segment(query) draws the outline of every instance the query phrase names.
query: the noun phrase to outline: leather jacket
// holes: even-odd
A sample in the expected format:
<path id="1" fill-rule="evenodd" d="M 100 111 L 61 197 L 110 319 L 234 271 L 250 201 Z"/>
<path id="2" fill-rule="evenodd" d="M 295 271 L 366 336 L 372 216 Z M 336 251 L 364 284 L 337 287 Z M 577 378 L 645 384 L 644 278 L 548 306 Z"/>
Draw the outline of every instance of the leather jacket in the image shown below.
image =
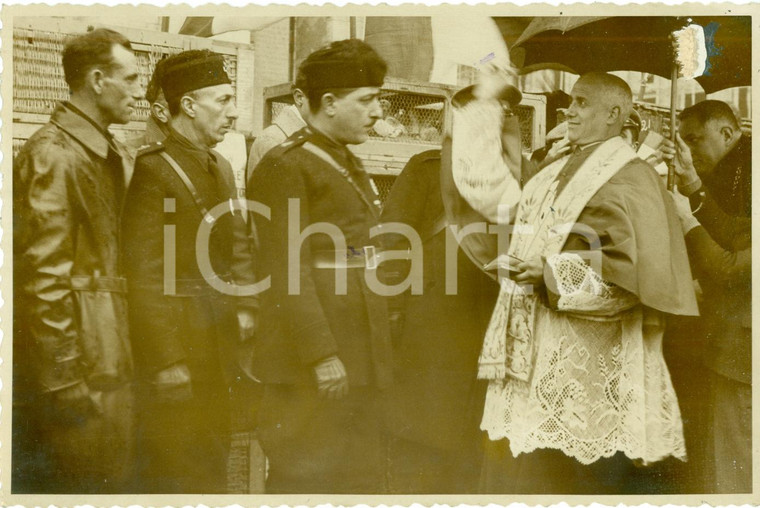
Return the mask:
<path id="1" fill-rule="evenodd" d="M 127 322 L 126 285 L 120 266 L 119 218 L 125 185 L 125 164 L 119 148 L 109 134 L 71 104 L 63 103 L 57 106 L 49 121 L 29 139 L 14 162 L 14 358 L 14 382 L 21 384 L 16 388 L 47 392 L 58 390 L 86 381 L 92 389 L 105 390 L 117 387 L 132 377 L 132 362 Z"/>

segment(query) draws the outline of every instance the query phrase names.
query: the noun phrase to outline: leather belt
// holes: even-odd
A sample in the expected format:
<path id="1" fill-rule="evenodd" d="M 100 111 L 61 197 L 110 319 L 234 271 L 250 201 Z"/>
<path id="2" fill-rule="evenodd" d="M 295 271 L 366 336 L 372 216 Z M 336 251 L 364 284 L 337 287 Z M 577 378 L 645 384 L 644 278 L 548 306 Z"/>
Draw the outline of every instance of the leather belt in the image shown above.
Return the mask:
<path id="1" fill-rule="evenodd" d="M 174 294 L 166 296 L 210 296 L 217 295 L 222 296 L 223 294 L 210 285 L 208 281 L 203 278 L 186 279 L 179 278 L 174 281 Z M 130 288 L 138 291 L 142 290 L 144 291 L 159 292 L 163 294 L 164 287 L 162 282 L 153 283 L 149 282 L 130 282 Z M 225 282 L 225 284 L 231 284 L 224 279 L 227 277 L 217 277 Z"/>
<path id="2" fill-rule="evenodd" d="M 404 251 L 393 250 L 385 251 L 374 246 L 366 246 L 359 248 L 353 248 L 337 250 L 328 250 L 318 251 L 313 254 L 313 261 L 312 266 L 317 269 L 360 268 L 370 270 L 376 269 L 380 263 L 389 260 L 407 260 L 411 259 L 411 254 L 410 250 Z"/>

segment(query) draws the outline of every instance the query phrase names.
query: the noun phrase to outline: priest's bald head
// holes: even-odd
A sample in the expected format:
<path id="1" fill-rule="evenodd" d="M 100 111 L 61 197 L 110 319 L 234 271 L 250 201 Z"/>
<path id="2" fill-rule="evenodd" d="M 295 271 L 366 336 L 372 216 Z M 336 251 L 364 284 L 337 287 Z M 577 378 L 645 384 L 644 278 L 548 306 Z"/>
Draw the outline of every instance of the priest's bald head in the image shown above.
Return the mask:
<path id="1" fill-rule="evenodd" d="M 581 146 L 591 143 L 601 141 L 620 135 L 623 125 L 633 110 L 632 95 L 631 89 L 625 81 L 618 77 L 607 73 L 595 72 L 582 75 L 574 86 L 571 93 L 572 102 L 567 112 L 568 138 L 572 144 Z"/>

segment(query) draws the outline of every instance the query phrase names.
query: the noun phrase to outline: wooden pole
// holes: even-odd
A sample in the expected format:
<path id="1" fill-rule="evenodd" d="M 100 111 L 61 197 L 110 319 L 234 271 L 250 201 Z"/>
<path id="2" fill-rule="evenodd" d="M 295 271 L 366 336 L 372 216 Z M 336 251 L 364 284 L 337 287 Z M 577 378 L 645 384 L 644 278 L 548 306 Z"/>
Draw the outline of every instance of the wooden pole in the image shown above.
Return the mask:
<path id="1" fill-rule="evenodd" d="M 674 60 L 671 78 L 671 97 L 670 104 L 671 108 L 670 113 L 670 134 L 671 140 L 677 147 L 676 134 L 676 114 L 678 95 L 678 65 Z M 667 189 L 672 191 L 674 189 L 675 179 L 675 156 L 668 164 Z"/>

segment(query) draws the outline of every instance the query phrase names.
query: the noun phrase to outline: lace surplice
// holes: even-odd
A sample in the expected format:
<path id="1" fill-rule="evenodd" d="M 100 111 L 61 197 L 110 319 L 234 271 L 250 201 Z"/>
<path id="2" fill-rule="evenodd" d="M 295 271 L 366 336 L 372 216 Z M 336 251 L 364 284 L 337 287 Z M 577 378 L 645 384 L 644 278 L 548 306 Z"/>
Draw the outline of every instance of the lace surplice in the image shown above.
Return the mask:
<path id="1" fill-rule="evenodd" d="M 670 455 L 685 460 L 686 455 L 678 404 L 661 351 L 664 327 L 660 315 L 639 305 L 634 295 L 602 279 L 575 254 L 564 253 L 551 256 L 547 261 L 557 282 L 559 312 L 536 301 L 535 319 L 536 363 L 531 377 L 527 382 L 511 378 L 490 380 L 481 427 L 492 440 L 508 438 L 514 456 L 541 448 L 558 449 L 586 465 L 622 450 L 629 458 L 646 463 L 658 461 Z"/>

